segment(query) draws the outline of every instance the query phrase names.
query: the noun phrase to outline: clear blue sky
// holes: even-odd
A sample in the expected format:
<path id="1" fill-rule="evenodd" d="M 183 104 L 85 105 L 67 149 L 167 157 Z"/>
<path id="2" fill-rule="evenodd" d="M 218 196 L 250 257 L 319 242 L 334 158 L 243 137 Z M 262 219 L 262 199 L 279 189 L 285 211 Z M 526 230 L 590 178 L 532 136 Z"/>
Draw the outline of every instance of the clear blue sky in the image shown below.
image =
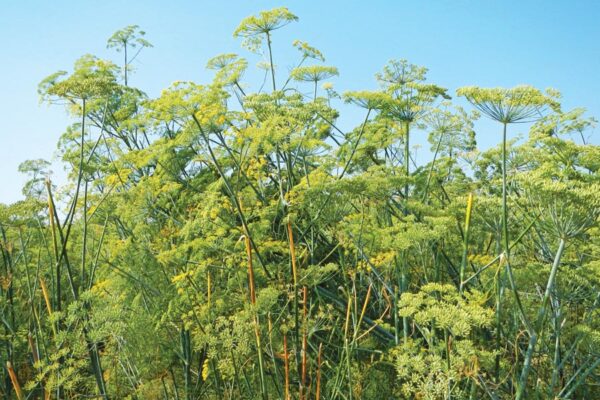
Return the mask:
<path id="1" fill-rule="evenodd" d="M 278 32 L 275 38 L 275 62 L 282 71 L 292 65 L 295 51 L 290 49 L 292 39 L 301 39 L 322 50 L 329 65 L 338 66 L 341 74 L 334 84 L 338 91 L 375 87 L 373 75 L 391 58 L 403 58 L 429 68 L 429 80 L 453 91 L 462 85 L 509 86 L 525 83 L 542 88 L 554 87 L 562 91 L 564 108 L 586 107 L 591 115 L 600 117 L 600 1 L 538 0 L 469 1 L 375 0 L 283 1 L 131 0 L 2 0 L 0 7 L 0 119 L 0 202 L 11 202 L 19 199 L 24 178 L 16 171 L 19 163 L 27 159 L 52 158 L 57 140 L 70 121 L 63 110 L 56 106 L 39 105 L 36 88 L 39 81 L 56 70 L 70 70 L 75 59 L 86 53 L 119 61 L 121 56 L 105 48 L 106 40 L 115 30 L 131 24 L 139 24 L 155 47 L 142 53 L 134 66 L 138 70 L 129 82 L 154 96 L 175 80 L 208 81 L 209 75 L 204 68 L 207 59 L 219 53 L 234 52 L 246 55 L 231 34 L 241 19 L 262 10 L 284 5 L 300 17 L 300 21 Z M 494 144 L 499 137 L 490 124 L 482 123 L 478 125 L 478 142 L 484 147 Z M 517 134 L 519 129 L 514 127 L 511 134 Z"/>

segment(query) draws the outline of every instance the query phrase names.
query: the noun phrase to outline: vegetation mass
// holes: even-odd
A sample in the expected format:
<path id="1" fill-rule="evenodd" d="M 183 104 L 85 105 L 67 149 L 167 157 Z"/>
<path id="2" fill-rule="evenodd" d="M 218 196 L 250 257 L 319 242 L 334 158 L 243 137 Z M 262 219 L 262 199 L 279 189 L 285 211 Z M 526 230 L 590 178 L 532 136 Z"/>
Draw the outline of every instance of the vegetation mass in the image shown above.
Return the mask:
<path id="1" fill-rule="evenodd" d="M 278 30 L 299 19 L 287 9 L 279 7 L 244 19 L 234 33 L 248 50 L 262 55 L 265 83 L 255 92 L 243 78 L 249 62 L 236 54 L 221 54 L 207 63 L 215 78 L 210 83 L 175 82 L 154 99 L 131 85 L 131 63 L 151 45 L 137 25 L 115 32 L 107 44 L 123 57 L 119 65 L 87 54 L 76 61 L 73 71 L 53 73 L 38 86 L 43 101 L 64 106 L 75 120 L 59 139 L 58 153 L 71 172 L 67 184 L 58 188 L 49 180 L 48 161 L 25 161 L 19 169 L 29 176 L 22 201 L 0 207 L 0 398 L 7 399 L 389 399 L 600 399 L 600 147 L 589 143 L 589 129 L 596 123 L 582 109 L 562 110 L 559 92 L 530 87 L 500 88 L 463 87 L 455 94 L 473 106 L 466 110 L 452 102 L 452 93 L 427 81 L 427 70 L 403 60 L 391 60 L 376 77 L 379 89 L 338 94 L 330 81 L 339 74 L 319 50 L 300 40 L 293 43 L 299 54 L 291 71 L 277 70 L 272 45 Z M 473 122 L 480 117 L 496 122 L 495 148 L 478 150 Z M 426 135 L 431 145 L 431 159 L 421 164 L 410 144 L 414 135 Z M 339 128 L 341 102 L 362 121 L 348 132 Z M 517 139 L 513 132 L 520 122 L 529 134 Z"/>

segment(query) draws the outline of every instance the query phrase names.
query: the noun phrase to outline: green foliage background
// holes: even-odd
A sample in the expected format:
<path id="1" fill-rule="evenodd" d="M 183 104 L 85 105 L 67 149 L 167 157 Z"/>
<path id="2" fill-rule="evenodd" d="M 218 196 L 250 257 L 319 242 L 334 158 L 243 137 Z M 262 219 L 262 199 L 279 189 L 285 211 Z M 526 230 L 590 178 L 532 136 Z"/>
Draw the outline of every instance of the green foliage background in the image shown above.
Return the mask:
<path id="1" fill-rule="evenodd" d="M 237 54 L 221 54 L 207 63 L 215 78 L 210 83 L 175 82 L 155 99 L 128 85 L 131 61 L 150 45 L 137 25 L 116 32 L 107 43 L 124 55 L 122 66 L 87 54 L 76 61 L 73 72 L 53 73 L 38 86 L 42 100 L 65 106 L 75 120 L 58 142 L 60 156 L 73 169 L 67 186 L 56 188 L 47 177 L 48 162 L 29 160 L 19 168 L 31 177 L 23 190 L 26 200 L 0 207 L 0 357 L 3 363 L 0 396 L 5 399 L 314 399 L 599 399 L 600 348 L 600 234 L 600 147 L 585 142 L 585 132 L 596 123 L 581 110 L 561 111 L 559 92 L 522 86 L 510 89 L 467 87 L 458 90 L 478 111 L 469 111 L 455 105 L 446 89 L 426 81 L 427 70 L 403 60 L 392 61 L 376 76 L 380 89 L 338 94 L 329 80 L 339 75 L 317 48 L 297 40 L 298 60 L 288 75 L 276 69 L 271 45 L 279 29 L 299 18 L 283 7 L 244 19 L 234 34 L 243 39 L 244 48 L 265 56 L 265 78 L 272 88 L 253 93 L 243 79 L 249 63 Z M 482 116 L 498 122 L 497 148 L 478 151 L 473 122 Z M 365 116 L 355 129 L 344 132 L 336 126 L 341 113 L 333 107 L 341 98 Z M 416 165 L 410 145 L 411 135 L 427 134 L 434 158 L 425 165 Z M 511 125 L 532 122 L 528 137 L 518 142 L 507 137 Z"/>

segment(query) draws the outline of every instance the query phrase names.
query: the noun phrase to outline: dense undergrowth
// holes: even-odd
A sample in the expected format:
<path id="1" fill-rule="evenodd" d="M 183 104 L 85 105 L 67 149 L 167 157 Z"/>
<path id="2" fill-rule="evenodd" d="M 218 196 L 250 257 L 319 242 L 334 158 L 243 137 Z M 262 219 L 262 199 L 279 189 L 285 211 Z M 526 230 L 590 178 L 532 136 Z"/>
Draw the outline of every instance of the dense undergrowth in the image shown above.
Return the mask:
<path id="1" fill-rule="evenodd" d="M 21 169 L 32 177 L 23 190 L 27 199 L 0 208 L 0 357 L 3 361 L 0 396 L 5 399 L 498 399 L 599 399 L 600 331 L 599 305 L 600 263 L 600 147 L 585 142 L 593 122 L 579 110 L 561 110 L 558 93 L 522 86 L 511 89 L 461 88 L 457 93 L 473 105 L 473 112 L 454 105 L 446 89 L 426 82 L 426 70 L 402 60 L 389 62 L 377 76 L 380 90 L 337 94 L 328 80 L 338 74 L 317 49 L 297 40 L 297 67 L 288 74 L 276 67 L 271 44 L 278 29 L 298 19 L 286 9 L 275 9 L 244 20 L 235 32 L 249 50 L 264 54 L 268 89 L 254 93 L 244 81 L 245 59 L 233 54 L 218 55 L 207 64 L 215 76 L 211 83 L 176 82 L 154 100 L 126 82 L 131 59 L 150 44 L 135 25 L 116 33 L 108 43 L 126 56 L 122 66 L 87 55 L 77 60 L 73 73 L 55 73 L 39 85 L 43 100 L 64 105 L 76 120 L 60 138 L 59 153 L 72 171 L 67 186 L 56 188 L 46 177 L 48 164 L 40 160 L 23 163 Z M 497 130 L 481 133 L 494 136 L 499 146 L 481 152 L 476 147 L 473 120 L 487 117 L 497 122 Z M 363 122 L 346 133 L 336 125 L 341 117 L 334 106 L 342 100 L 353 104 L 352 113 L 362 113 Z M 433 155 L 427 164 L 417 165 L 409 140 L 415 135 L 428 135 Z M 512 125 L 530 121 L 529 136 L 518 141 L 509 139 Z"/>

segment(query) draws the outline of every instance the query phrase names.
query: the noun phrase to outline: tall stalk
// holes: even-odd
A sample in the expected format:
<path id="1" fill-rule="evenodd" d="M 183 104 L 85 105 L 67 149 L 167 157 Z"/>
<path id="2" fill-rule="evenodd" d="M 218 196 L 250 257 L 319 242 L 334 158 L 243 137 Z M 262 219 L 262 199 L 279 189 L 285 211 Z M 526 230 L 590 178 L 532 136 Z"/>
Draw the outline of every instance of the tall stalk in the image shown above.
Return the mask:
<path id="1" fill-rule="evenodd" d="M 409 195 L 409 186 L 408 179 L 410 176 L 410 149 L 409 145 L 410 133 L 410 121 L 405 123 L 406 132 L 404 148 L 405 173 L 406 180 L 404 188 L 404 192 L 405 200 L 408 201 Z"/>
<path id="2" fill-rule="evenodd" d="M 255 336 L 257 350 L 259 369 L 261 393 L 263 400 L 268 400 L 268 395 L 266 387 L 262 349 L 260 333 L 260 323 L 258 315 L 258 310 L 254 310 L 255 314 L 254 320 Z M 250 300 L 253 307 L 256 307 L 255 284 L 252 257 L 252 249 L 248 235 L 246 234 L 244 238 L 247 257 L 249 286 L 250 290 Z"/>
<path id="3" fill-rule="evenodd" d="M 275 70 L 274 68 L 272 50 L 272 46 L 270 32 L 268 31 L 266 32 L 265 32 L 267 40 L 267 44 L 269 55 L 270 68 L 271 72 L 272 82 L 272 87 L 274 93 L 276 90 Z"/>
<path id="4" fill-rule="evenodd" d="M 410 168 L 410 149 L 409 145 L 410 141 L 410 122 L 407 121 L 405 125 L 406 129 L 406 133 L 404 151 L 405 173 L 405 178 L 406 180 L 404 189 L 405 205 L 404 214 L 408 215 L 409 186 Z M 400 281 L 400 296 L 408 290 L 408 252 L 404 251 L 402 255 L 402 261 Z M 408 317 L 404 316 L 402 317 L 403 327 L 403 338 L 404 344 L 408 344 L 408 332 L 409 326 L 408 321 Z M 398 301 L 399 297 L 395 300 Z"/>
<path id="5" fill-rule="evenodd" d="M 469 193 L 468 197 L 464 229 L 463 252 L 460 269 L 460 285 L 459 292 L 462 294 L 465 283 L 465 271 L 467 262 L 468 250 L 468 246 L 470 227 L 471 216 L 473 200 L 473 193 Z"/>
<path id="6" fill-rule="evenodd" d="M 526 392 L 527 379 L 530 371 L 532 358 L 535 351 L 539 336 L 542 334 L 543 324 L 548 309 L 547 304 L 551 295 L 563 252 L 564 252 L 566 242 L 564 238 L 561 238 L 559 244 L 553 263 L 542 300 L 542 303 L 539 309 L 535 325 L 532 332 L 530 334 L 530 339 L 528 344 L 528 348 L 526 352 L 524 363 L 517 387 L 516 400 L 522 399 Z"/>
<path id="7" fill-rule="evenodd" d="M 124 85 L 127 86 L 128 86 L 128 61 L 127 46 L 127 42 L 124 42 Z"/>
<path id="8" fill-rule="evenodd" d="M 16 396 L 18 400 L 25 400 L 25 397 L 23 393 L 17 377 L 15 372 L 10 361 L 7 361 L 6 366 L 7 371 L 13 386 Z"/>
<path id="9" fill-rule="evenodd" d="M 284 363 L 285 385 L 285 396 L 284 400 L 289 400 L 291 399 L 290 394 L 290 389 L 289 366 L 289 355 L 287 341 L 287 334 L 284 334 L 283 342 L 284 350 Z"/>
<path id="10" fill-rule="evenodd" d="M 184 383 L 186 398 L 188 400 L 192 400 L 191 379 L 192 381 L 191 372 L 192 353 L 191 349 L 190 331 L 182 327 L 180 331 L 180 336 L 182 356 L 183 365 Z"/>
<path id="11" fill-rule="evenodd" d="M 322 366 L 322 343 L 319 344 L 317 362 L 316 383 L 315 400 L 320 400 L 321 390 L 321 378 L 322 370 L 321 372 Z"/>
<path id="12" fill-rule="evenodd" d="M 503 122 L 502 164 L 502 231 L 503 229 L 502 252 L 503 256 L 500 260 L 504 259 L 507 274 L 511 290 L 515 298 L 518 313 L 523 323 L 530 333 L 532 329 L 521 302 L 512 270 L 510 259 L 510 244 L 508 225 L 507 183 L 507 122 Z"/>
<path id="13" fill-rule="evenodd" d="M 292 225 L 289 220 L 287 226 L 292 272 L 293 307 L 294 317 L 294 334 L 295 348 L 300 349 L 300 335 L 299 326 L 300 322 L 299 313 L 298 290 L 297 263 Z M 300 352 L 296 350 L 296 362 L 298 368 L 301 364 L 300 356 Z M 296 369 L 300 371 L 301 367 Z"/>
<path id="14" fill-rule="evenodd" d="M 508 217 L 507 194 L 507 178 L 506 174 L 507 170 L 507 124 L 505 121 L 503 124 L 502 156 L 502 223 L 503 239 L 502 243 L 503 247 L 502 249 L 505 257 L 508 266 L 510 255 L 509 241 L 508 228 Z"/>

